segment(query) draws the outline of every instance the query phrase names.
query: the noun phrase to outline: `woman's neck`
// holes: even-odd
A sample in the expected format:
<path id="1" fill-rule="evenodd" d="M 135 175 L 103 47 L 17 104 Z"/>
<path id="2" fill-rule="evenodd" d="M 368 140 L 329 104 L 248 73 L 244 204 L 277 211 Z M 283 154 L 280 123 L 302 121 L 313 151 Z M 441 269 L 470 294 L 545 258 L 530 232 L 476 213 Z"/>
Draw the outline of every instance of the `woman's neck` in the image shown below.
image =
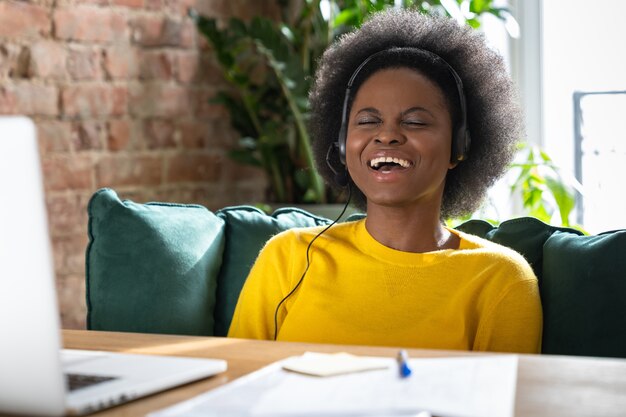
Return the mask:
<path id="1" fill-rule="evenodd" d="M 366 227 L 371 236 L 380 243 L 388 247 L 401 251 L 419 253 L 434 251 L 444 249 L 455 249 L 459 247 L 459 238 L 444 227 L 439 216 L 439 209 L 430 207 L 395 207 L 368 205 Z"/>

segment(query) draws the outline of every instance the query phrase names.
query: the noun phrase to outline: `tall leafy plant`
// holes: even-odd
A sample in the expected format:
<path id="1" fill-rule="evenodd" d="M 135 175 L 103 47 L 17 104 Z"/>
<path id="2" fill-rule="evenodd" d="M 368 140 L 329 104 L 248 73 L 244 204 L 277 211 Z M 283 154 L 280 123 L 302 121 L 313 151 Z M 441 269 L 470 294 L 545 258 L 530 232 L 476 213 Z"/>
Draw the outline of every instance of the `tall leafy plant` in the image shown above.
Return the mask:
<path id="1" fill-rule="evenodd" d="M 256 17 L 249 21 L 233 18 L 224 23 L 198 14 L 191 9 L 190 14 L 200 31 L 210 43 L 229 87 L 216 95 L 215 101 L 228 109 L 233 127 L 239 132 L 240 138 L 228 155 L 236 161 L 262 168 L 269 179 L 268 201 L 290 203 L 318 203 L 333 200 L 315 169 L 307 127 L 308 111 L 308 94 L 318 59 L 326 48 L 337 36 L 361 25 L 370 13 L 393 7 L 413 8 L 429 14 L 444 14 L 475 27 L 479 26 L 479 15 L 487 13 L 511 22 L 511 16 L 507 9 L 495 7 L 492 0 L 307 0 L 277 0 L 280 11 L 278 18 Z"/>
<path id="2" fill-rule="evenodd" d="M 576 191 L 582 192 L 582 187 L 578 181 L 570 175 L 566 175 L 553 161 L 547 153 L 538 147 L 525 143 L 520 146 L 517 161 L 512 164 L 510 173 L 514 176 L 515 180 L 511 186 L 511 193 L 521 197 L 521 202 L 526 214 L 537 218 L 547 223 L 559 222 L 562 226 L 573 226 L 570 222 L 570 215 L 575 207 L 576 201 Z"/>

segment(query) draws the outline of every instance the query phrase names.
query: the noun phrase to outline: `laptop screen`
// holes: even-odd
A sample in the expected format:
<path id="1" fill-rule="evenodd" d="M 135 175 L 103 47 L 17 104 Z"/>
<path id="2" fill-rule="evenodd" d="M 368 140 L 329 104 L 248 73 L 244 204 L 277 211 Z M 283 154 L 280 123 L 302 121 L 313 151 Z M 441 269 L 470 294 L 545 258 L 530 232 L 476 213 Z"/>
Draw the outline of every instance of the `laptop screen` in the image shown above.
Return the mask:
<path id="1" fill-rule="evenodd" d="M 64 385 L 59 354 L 60 341 L 59 318 L 56 301 L 53 267 L 48 231 L 36 130 L 32 121 L 24 117 L 0 117 L 0 190 L 2 197 L 0 204 L 0 341 L 0 410 L 11 413 L 34 412 L 33 404 L 40 403 L 42 412 L 61 414 L 64 409 Z"/>

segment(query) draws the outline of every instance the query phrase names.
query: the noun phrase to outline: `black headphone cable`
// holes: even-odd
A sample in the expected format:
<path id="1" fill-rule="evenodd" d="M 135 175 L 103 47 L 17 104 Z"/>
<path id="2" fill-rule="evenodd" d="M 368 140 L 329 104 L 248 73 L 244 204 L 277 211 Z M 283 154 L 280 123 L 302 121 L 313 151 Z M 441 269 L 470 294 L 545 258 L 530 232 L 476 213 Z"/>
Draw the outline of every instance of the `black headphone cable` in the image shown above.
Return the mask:
<path id="1" fill-rule="evenodd" d="M 299 287 L 303 281 L 308 271 L 310 266 L 310 262 L 309 253 L 312 245 L 314 241 L 339 221 L 346 211 L 351 199 L 352 191 L 351 183 L 347 187 L 348 191 L 348 195 L 347 200 L 341 212 L 335 220 L 328 225 L 311 240 L 308 245 L 306 251 L 306 267 L 303 273 L 298 282 L 294 287 L 279 303 L 276 308 L 274 316 L 274 335 L 273 340 L 277 340 L 278 324 L 278 314 L 280 307 Z"/>

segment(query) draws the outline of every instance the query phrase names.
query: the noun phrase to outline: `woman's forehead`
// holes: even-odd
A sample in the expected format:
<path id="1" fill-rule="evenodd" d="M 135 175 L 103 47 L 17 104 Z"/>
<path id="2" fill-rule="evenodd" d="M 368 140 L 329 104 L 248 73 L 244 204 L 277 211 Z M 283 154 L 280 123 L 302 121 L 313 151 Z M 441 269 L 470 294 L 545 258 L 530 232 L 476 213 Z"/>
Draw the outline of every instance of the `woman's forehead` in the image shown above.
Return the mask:
<path id="1" fill-rule="evenodd" d="M 361 85 L 357 91 L 355 97 L 353 104 L 353 110 L 359 111 L 355 107 L 374 101 L 389 101 L 398 105 L 413 105 L 427 101 L 434 105 L 441 106 L 447 110 L 446 102 L 443 90 L 433 81 L 421 72 L 415 69 L 406 67 L 400 67 L 398 68 L 387 68 L 379 70 L 370 75 Z"/>

